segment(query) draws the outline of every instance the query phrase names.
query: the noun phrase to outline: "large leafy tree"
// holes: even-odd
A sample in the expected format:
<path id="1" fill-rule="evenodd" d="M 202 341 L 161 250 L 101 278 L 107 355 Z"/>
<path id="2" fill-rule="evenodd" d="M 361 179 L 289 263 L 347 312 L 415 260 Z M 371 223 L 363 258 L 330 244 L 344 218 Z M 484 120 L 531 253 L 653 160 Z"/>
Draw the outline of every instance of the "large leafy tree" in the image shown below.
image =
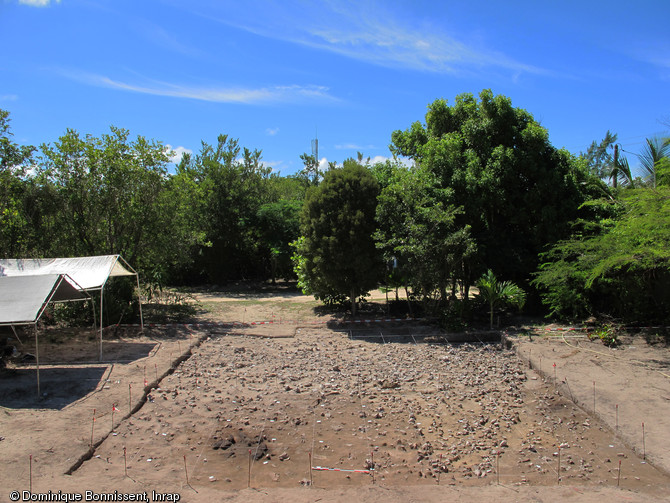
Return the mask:
<path id="1" fill-rule="evenodd" d="M 356 315 L 357 299 L 376 286 L 378 281 L 381 261 L 372 236 L 375 229 L 375 212 L 379 187 L 369 170 L 352 159 L 347 159 L 341 168 L 333 169 L 326 173 L 322 182 L 308 191 L 303 208 L 301 227 L 303 237 L 298 248 L 299 274 L 303 282 L 316 297 L 322 300 L 337 295 L 347 297 L 351 301 L 352 313 Z"/>
<path id="2" fill-rule="evenodd" d="M 127 130 L 111 127 L 110 132 L 98 138 L 90 135 L 84 137 L 70 128 L 56 143 L 41 145 L 42 154 L 36 177 L 41 189 L 39 203 L 41 210 L 33 225 L 45 239 L 37 245 L 40 253 L 61 256 L 107 254 L 119 253 L 145 273 L 177 260 L 172 254 L 175 247 L 169 246 L 175 235 L 165 231 L 175 229 L 172 199 L 166 196 L 167 165 L 170 160 L 166 148 L 159 142 L 146 140 L 142 135 L 131 141 Z"/>
<path id="3" fill-rule="evenodd" d="M 543 301 L 555 316 L 570 318 L 604 314 L 635 322 L 669 321 L 667 307 L 670 302 L 670 204 L 670 189 L 666 186 L 660 186 L 655 189 L 639 188 L 621 192 L 619 201 L 605 203 L 614 206 L 613 218 L 605 218 L 585 226 L 569 239 L 561 241 L 542 256 L 543 262 L 533 283 L 542 290 Z"/>
<path id="4" fill-rule="evenodd" d="M 451 107 L 442 98 L 429 105 L 425 125 L 415 121 L 408 130 L 393 132 L 391 147 L 394 153 L 410 157 L 436 176 L 443 187 L 452 189 L 454 196 L 453 204 L 463 210 L 456 220 L 457 227 L 469 226 L 478 250 L 466 273 L 468 286 L 486 267 L 496 270 L 500 276 L 524 284 L 537 266 L 537 254 L 549 243 L 555 242 L 569 233 L 569 223 L 579 215 L 578 208 L 586 198 L 584 192 L 590 185 L 585 183 L 590 176 L 584 166 L 565 150 L 558 150 L 550 144 L 547 131 L 525 110 L 513 107 L 509 98 L 485 90 L 476 98 L 470 94 L 459 95 Z"/>
<path id="5" fill-rule="evenodd" d="M 456 227 L 456 220 L 461 211 L 453 205 L 453 190 L 441 187 L 433 172 L 422 168 L 410 169 L 398 167 L 388 179 L 378 199 L 377 214 L 378 229 L 375 235 L 377 245 L 382 251 L 386 261 L 398 266 L 390 272 L 396 274 L 401 271 L 405 285 L 410 287 L 425 300 L 435 299 L 440 303 L 446 302 L 448 288 L 455 295 L 457 282 L 462 279 L 465 262 L 469 260 L 475 250 L 468 226 Z"/>
<path id="6" fill-rule="evenodd" d="M 203 142 L 199 153 L 195 156 L 185 156 L 177 168 L 176 183 L 184 189 L 183 196 L 189 207 L 193 225 L 202 233 L 203 243 L 196 251 L 192 272 L 201 280 L 219 282 L 235 279 L 263 276 L 263 250 L 260 241 L 259 208 L 268 201 L 267 182 L 271 171 L 261 163 L 261 151 L 240 147 L 238 140 L 230 138 L 226 135 L 219 135 L 215 146 Z"/>
<path id="7" fill-rule="evenodd" d="M 0 255 L 11 257 L 30 254 L 29 243 L 31 231 L 29 224 L 30 206 L 28 202 L 34 186 L 26 175 L 26 169 L 32 161 L 32 157 L 35 147 L 19 145 L 12 141 L 10 123 L 9 112 L 4 110 L 0 109 Z"/>
<path id="8" fill-rule="evenodd" d="M 293 274 L 291 259 L 292 251 L 290 244 L 300 236 L 300 216 L 302 208 L 302 201 L 281 199 L 275 202 L 265 203 L 258 210 L 257 215 L 260 227 L 260 236 L 262 240 L 262 245 L 266 250 L 268 260 L 270 267 L 270 274 L 272 285 L 276 283 L 276 277 L 290 278 Z"/>

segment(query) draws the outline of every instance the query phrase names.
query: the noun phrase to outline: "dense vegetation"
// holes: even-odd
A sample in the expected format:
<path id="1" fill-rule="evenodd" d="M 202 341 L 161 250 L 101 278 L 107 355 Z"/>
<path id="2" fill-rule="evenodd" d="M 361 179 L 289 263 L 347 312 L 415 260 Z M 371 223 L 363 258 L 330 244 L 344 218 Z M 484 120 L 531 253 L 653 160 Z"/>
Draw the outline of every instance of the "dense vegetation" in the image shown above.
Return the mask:
<path id="1" fill-rule="evenodd" d="M 57 141 L 36 147 L 18 145 L 12 141 L 9 113 L 0 109 L 0 257 L 74 256 L 120 253 L 137 268 L 145 282 L 153 285 L 218 284 L 241 279 L 273 280 L 297 276 L 300 287 L 326 302 L 349 302 L 354 313 L 359 299 L 378 285 L 404 289 L 427 311 L 464 319 L 473 310 L 467 296 L 472 285 L 502 296 L 493 286 L 517 287 L 512 305 L 524 298 L 528 309 L 544 308 L 551 315 L 566 318 L 607 315 L 628 321 L 668 321 L 670 294 L 670 145 L 666 139 L 649 139 L 639 156 L 644 176 L 635 179 L 625 157 L 618 155 L 616 135 L 609 132 L 579 157 L 550 145 L 548 132 L 527 111 L 513 107 L 510 99 L 485 90 L 478 96 L 460 94 L 451 106 L 442 98 L 429 105 L 424 124 L 418 121 L 391 135 L 392 160 L 372 165 L 360 155 L 320 173 L 316 159 L 303 153 L 304 171 L 288 177 L 275 174 L 262 163 L 261 151 L 248 149 L 224 134 L 212 146 L 204 141 L 198 154 L 186 155 L 170 173 L 170 154 L 162 143 L 139 136 L 132 140 L 128 131 L 114 127 L 98 138 L 69 129 Z M 490 317 L 497 302 L 485 293 L 479 295 Z"/>

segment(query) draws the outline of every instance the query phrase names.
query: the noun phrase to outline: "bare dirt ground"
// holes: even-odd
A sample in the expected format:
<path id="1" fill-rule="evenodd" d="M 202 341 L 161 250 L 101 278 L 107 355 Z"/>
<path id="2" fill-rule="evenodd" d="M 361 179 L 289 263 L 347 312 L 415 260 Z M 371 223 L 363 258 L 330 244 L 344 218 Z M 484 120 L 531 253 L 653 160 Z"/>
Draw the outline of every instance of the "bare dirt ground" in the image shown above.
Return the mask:
<path id="1" fill-rule="evenodd" d="M 95 336 L 85 331 L 49 331 L 39 335 L 41 397 L 37 397 L 34 364 L 19 365 L 0 374 L 0 501 L 10 501 L 11 490 L 36 494 L 62 493 L 123 495 L 147 493 L 147 501 L 158 500 L 156 493 L 179 496 L 182 501 L 466 501 L 494 498 L 500 501 L 603 501 L 670 501 L 670 351 L 662 344 L 650 344 L 642 336 L 626 338 L 622 347 L 613 351 L 577 332 L 550 331 L 548 326 L 518 331 L 508 337 L 511 349 L 481 344 L 444 345 L 436 328 L 416 321 L 387 321 L 373 301 L 359 323 L 350 323 L 320 307 L 313 299 L 279 287 L 262 291 L 240 288 L 232 291 L 198 293 L 202 307 L 198 324 L 119 329 L 105 334 L 102 363 L 97 361 L 98 347 Z M 23 352 L 34 352 L 34 342 L 23 339 Z M 374 298 L 383 306 L 383 293 Z"/>

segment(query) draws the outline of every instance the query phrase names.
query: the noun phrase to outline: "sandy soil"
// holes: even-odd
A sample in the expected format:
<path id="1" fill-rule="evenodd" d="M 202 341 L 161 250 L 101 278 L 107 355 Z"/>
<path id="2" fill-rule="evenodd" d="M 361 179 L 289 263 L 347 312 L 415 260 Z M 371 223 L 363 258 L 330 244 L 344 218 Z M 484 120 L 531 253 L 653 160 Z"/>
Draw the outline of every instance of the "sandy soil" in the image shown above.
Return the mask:
<path id="1" fill-rule="evenodd" d="M 40 335 L 40 398 L 36 393 L 34 364 L 18 366 L 0 375 L 0 501 L 9 501 L 11 491 L 53 492 L 136 493 L 179 495 L 181 501 L 465 501 L 493 498 L 503 501 L 601 501 L 607 498 L 630 501 L 664 501 L 670 493 L 670 377 L 670 353 L 664 345 L 647 343 L 643 337 L 627 338 L 616 352 L 574 331 L 522 330 L 508 337 L 511 349 L 481 344 L 445 345 L 434 327 L 418 322 L 384 321 L 383 308 L 371 303 L 362 323 L 347 323 L 323 309 L 312 299 L 288 290 L 251 291 L 241 288 L 235 291 L 198 294 L 202 303 L 201 324 L 121 329 L 105 334 L 102 363 L 97 361 L 98 344 L 88 331 L 48 332 Z M 23 340 L 25 352 L 33 352 L 33 342 Z"/>

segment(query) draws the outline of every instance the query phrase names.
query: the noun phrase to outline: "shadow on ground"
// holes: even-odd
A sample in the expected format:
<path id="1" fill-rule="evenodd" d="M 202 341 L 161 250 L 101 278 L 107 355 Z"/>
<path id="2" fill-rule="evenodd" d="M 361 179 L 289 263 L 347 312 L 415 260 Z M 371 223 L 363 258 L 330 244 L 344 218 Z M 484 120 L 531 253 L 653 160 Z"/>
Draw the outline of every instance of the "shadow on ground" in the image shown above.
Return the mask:
<path id="1" fill-rule="evenodd" d="M 39 374 L 40 393 L 38 397 L 37 384 L 37 371 L 35 367 L 29 367 L 3 370 L 0 374 L 0 406 L 15 409 L 62 409 L 66 406 L 84 397 L 96 389 L 108 369 L 106 365 L 99 366 L 67 368 L 61 367 L 40 368 Z"/>

